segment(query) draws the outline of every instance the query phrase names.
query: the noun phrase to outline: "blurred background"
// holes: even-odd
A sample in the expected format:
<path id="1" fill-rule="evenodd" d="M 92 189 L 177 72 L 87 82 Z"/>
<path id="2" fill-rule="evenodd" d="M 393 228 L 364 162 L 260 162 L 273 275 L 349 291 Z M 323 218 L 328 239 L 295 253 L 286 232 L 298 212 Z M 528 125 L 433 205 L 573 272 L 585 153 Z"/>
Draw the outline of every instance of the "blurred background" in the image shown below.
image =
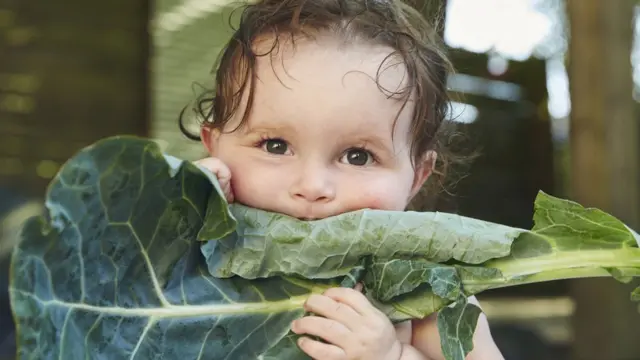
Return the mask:
<path id="1" fill-rule="evenodd" d="M 429 207 L 513 226 L 531 228 L 534 197 L 539 190 L 608 211 L 640 231 L 639 125 L 640 77 L 640 8 L 633 0 L 423 0 L 425 14 L 445 16 L 441 30 L 458 73 L 449 77 L 449 87 L 457 100 L 452 118 L 470 131 L 469 144 L 482 151 L 467 175 L 453 190 L 455 196 L 443 195 L 429 199 Z M 228 0 L 155 0 L 66 1 L 0 0 L 0 359 L 11 359 L 14 349 L 13 327 L 7 293 L 9 255 L 22 221 L 41 211 L 46 186 L 64 161 L 81 148 L 101 138 L 117 134 L 132 134 L 154 138 L 167 153 L 192 161 L 205 155 L 200 145 L 183 137 L 176 124 L 179 112 L 203 86 L 212 86 L 211 69 L 222 46 L 230 35 L 229 16 L 237 5 Z M 599 360 L 640 360 L 640 311 L 628 298 L 632 285 L 622 285 L 610 279 L 588 279 L 522 286 L 484 293 L 480 298 L 491 321 L 494 335 L 507 360 L 544 359 Z"/>

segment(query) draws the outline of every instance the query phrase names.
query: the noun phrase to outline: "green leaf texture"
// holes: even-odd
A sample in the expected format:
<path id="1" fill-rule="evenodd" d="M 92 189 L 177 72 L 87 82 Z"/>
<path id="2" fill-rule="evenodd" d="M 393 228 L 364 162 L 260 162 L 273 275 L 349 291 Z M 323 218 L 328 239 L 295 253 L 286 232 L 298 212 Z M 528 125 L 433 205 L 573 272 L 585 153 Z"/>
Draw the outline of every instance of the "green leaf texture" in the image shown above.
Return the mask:
<path id="1" fill-rule="evenodd" d="M 194 166 L 184 162 L 166 161 L 153 144 L 130 138 L 120 138 L 100 143 L 80 153 L 70 161 L 52 183 L 46 201 L 49 218 L 33 218 L 24 226 L 21 242 L 14 253 L 11 271 L 11 299 L 18 330 L 19 359 L 231 359 L 255 359 L 287 335 L 291 321 L 303 313 L 301 305 L 313 288 L 312 284 L 278 278 L 249 281 L 241 278 L 217 279 L 209 275 L 195 240 L 206 210 L 215 207 L 215 201 L 208 206 L 206 202 L 212 190 L 211 182 Z M 232 229 L 219 226 L 215 228 L 221 235 Z M 294 347 L 291 353 L 301 355 Z"/>
<path id="2" fill-rule="evenodd" d="M 466 355 L 473 349 L 473 334 L 475 331 L 478 319 L 481 313 L 481 309 L 475 305 L 461 300 L 450 307 L 446 307 L 439 312 L 437 320 L 439 333 L 441 337 L 441 345 L 443 353 L 446 359 L 465 359 Z"/>
<path id="3" fill-rule="evenodd" d="M 366 256 L 383 259 L 408 258 L 423 258 L 435 263 L 441 263 L 454 260 L 468 264 L 479 264 L 491 259 L 508 256 L 512 242 L 523 230 L 451 214 L 369 210 L 354 211 L 315 221 L 304 221 L 284 215 L 258 210 L 234 203 L 230 208 L 239 222 L 236 232 L 225 238 L 216 238 L 203 232 L 201 240 L 211 240 L 203 246 L 203 252 L 208 259 L 210 272 L 217 277 L 239 275 L 246 278 L 258 278 L 281 274 L 295 274 L 310 278 L 329 278 L 346 274 Z"/>
<path id="4" fill-rule="evenodd" d="M 226 202 L 215 176 L 188 162 L 162 155 L 153 141 L 130 137 L 116 137 L 100 141 L 71 158 L 49 186 L 46 201 L 48 216 L 33 218 L 26 223 L 12 259 L 10 296 L 18 331 L 19 358 L 24 359 L 257 359 L 307 360 L 294 343 L 296 338 L 288 329 L 292 320 L 304 314 L 302 305 L 311 292 L 321 292 L 332 286 L 352 286 L 362 280 L 366 296 L 394 322 L 424 317 L 438 311 L 438 327 L 446 360 L 462 360 L 472 348 L 472 336 L 481 309 L 467 302 L 467 297 L 488 289 L 536 282 L 587 276 L 613 276 L 622 282 L 640 275 L 640 253 L 634 232 L 606 213 L 540 193 L 535 204 L 535 227 L 530 231 L 449 214 L 360 210 L 317 221 L 306 221 Z"/>

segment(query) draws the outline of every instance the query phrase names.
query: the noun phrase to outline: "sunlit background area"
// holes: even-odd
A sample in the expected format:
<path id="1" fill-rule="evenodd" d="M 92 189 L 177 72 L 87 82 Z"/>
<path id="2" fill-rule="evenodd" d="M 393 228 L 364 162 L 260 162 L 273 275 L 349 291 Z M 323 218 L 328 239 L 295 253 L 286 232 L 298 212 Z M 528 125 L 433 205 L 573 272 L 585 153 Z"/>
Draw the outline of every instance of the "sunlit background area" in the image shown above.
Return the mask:
<path id="1" fill-rule="evenodd" d="M 455 99 L 450 120 L 461 123 L 469 132 L 469 146 L 480 149 L 480 155 L 451 194 L 436 194 L 425 202 L 425 210 L 449 211 L 506 225 L 530 228 L 532 224 L 532 203 L 539 190 L 602 208 L 622 218 L 631 226 L 640 227 L 640 155 L 638 150 L 640 86 L 640 7 L 630 0 L 441 0 L 445 21 L 442 33 L 457 71 L 448 78 L 448 87 Z M 214 62 L 231 34 L 238 4 L 227 0 L 113 0 L 109 2 L 84 2 L 72 0 L 65 3 L 0 0 L 0 259 L 0 359 L 12 359 L 14 335 L 7 293 L 9 255 L 22 221 L 41 211 L 46 186 L 67 158 L 98 139 L 115 134 L 131 134 L 154 138 L 166 153 L 193 161 L 206 155 L 200 142 L 187 139 L 177 127 L 180 110 L 192 103 L 201 90 L 212 88 Z M 507 360 L 640 360 L 640 309 L 628 301 L 629 286 L 606 280 L 574 280 L 516 287 L 482 294 L 481 298 L 495 337 Z M 590 161 L 589 151 L 601 153 L 607 161 Z M 197 122 L 186 122 L 189 129 L 198 132 Z"/>

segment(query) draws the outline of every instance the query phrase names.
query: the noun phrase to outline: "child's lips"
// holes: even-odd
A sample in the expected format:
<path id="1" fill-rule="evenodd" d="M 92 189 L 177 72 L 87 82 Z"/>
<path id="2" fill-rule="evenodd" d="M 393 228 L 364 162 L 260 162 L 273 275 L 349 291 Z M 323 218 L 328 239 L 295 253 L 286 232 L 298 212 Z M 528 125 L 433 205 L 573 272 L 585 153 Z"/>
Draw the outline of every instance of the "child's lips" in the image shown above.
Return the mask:
<path id="1" fill-rule="evenodd" d="M 321 214 L 315 213 L 309 213 L 312 215 L 295 216 L 297 219 L 305 221 L 312 221 L 321 220 L 335 215 L 340 213 L 335 213 L 331 212 L 331 213 L 326 212 Z"/>
<path id="2" fill-rule="evenodd" d="M 310 212 L 303 213 L 306 215 L 300 215 L 294 216 L 300 220 L 307 221 L 313 221 L 322 219 L 331 216 L 331 214 L 321 214 L 324 216 L 319 216 L 319 214 L 315 213 L 308 211 Z"/>
<path id="3" fill-rule="evenodd" d="M 338 204 L 327 204 L 319 203 L 317 204 L 304 204 L 300 206 L 293 207 L 286 210 L 280 210 L 279 212 L 287 214 L 287 215 L 302 221 L 317 221 L 348 212 L 353 211 L 352 208 L 346 208 L 339 206 L 335 206 Z M 355 207 L 353 209 L 357 210 L 361 208 Z"/>
<path id="4" fill-rule="evenodd" d="M 312 217 L 298 217 L 299 220 L 307 221 L 311 221 L 318 220 L 318 218 Z"/>
<path id="5" fill-rule="evenodd" d="M 321 218 L 319 215 L 327 211 L 320 211 L 319 207 L 314 204 L 305 204 L 302 206 L 296 208 L 298 209 L 291 209 L 290 216 L 291 216 L 303 221 L 310 221 L 317 220 Z"/>

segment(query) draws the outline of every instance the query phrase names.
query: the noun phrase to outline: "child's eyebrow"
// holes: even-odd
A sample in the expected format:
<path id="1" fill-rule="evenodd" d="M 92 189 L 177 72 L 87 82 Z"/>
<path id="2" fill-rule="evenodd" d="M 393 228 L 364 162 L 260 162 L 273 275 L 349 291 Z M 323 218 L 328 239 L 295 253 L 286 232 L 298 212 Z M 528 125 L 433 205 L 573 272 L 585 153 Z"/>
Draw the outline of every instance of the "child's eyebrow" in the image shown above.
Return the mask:
<path id="1" fill-rule="evenodd" d="M 393 146 L 392 140 L 389 138 L 383 138 L 377 135 L 364 135 L 360 134 L 353 137 L 346 137 L 343 139 L 353 143 L 359 144 L 366 147 L 369 146 L 374 148 L 379 149 L 390 151 L 392 150 Z"/>
<path id="2" fill-rule="evenodd" d="M 279 133 L 290 134 L 295 132 L 295 129 L 285 123 L 274 124 L 270 124 L 265 122 L 266 123 L 253 124 L 249 123 L 245 126 L 243 130 L 243 134 L 248 135 L 270 133 L 277 132 Z"/>

